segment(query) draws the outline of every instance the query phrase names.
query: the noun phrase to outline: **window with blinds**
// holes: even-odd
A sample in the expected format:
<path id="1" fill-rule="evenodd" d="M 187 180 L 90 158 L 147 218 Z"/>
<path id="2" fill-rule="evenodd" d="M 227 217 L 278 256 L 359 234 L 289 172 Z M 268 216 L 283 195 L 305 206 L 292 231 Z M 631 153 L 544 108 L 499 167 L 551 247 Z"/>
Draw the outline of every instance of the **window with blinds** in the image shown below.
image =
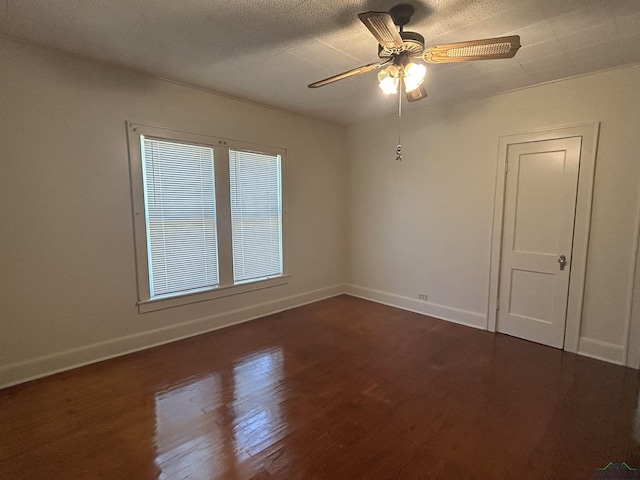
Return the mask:
<path id="1" fill-rule="evenodd" d="M 231 210 L 234 283 L 242 283 L 282 275 L 283 271 L 282 250 L 281 156 L 230 149 L 229 155 Z"/>
<path id="2" fill-rule="evenodd" d="M 144 125 L 128 123 L 128 131 L 137 271 L 138 311 L 142 313 L 288 284 L 289 279 L 284 251 L 287 243 L 283 235 L 286 215 L 282 181 L 283 162 L 287 151 L 276 147 L 264 147 L 232 140 Z"/>
<path id="3" fill-rule="evenodd" d="M 211 147 L 141 137 L 149 277 L 151 298 L 181 293 L 185 293 L 218 286 L 219 282 L 215 194 L 214 151 Z"/>

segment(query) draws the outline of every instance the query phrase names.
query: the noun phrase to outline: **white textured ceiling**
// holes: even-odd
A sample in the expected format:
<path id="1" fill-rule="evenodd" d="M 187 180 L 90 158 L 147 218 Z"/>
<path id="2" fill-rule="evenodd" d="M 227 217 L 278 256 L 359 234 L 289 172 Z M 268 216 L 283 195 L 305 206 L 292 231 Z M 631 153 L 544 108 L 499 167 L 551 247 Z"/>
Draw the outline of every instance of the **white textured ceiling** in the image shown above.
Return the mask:
<path id="1" fill-rule="evenodd" d="M 386 97 L 378 88 L 375 73 L 361 75 L 318 89 L 307 89 L 306 84 L 377 60 L 377 43 L 357 17 L 357 13 L 371 10 L 386 11 L 399 1 L 365 0 L 0 0 L 0 34 L 17 38 L 266 104 L 342 123 L 348 123 L 394 112 L 397 96 Z M 408 0 L 417 10 L 407 29 L 424 34 L 428 45 L 514 34 L 521 35 L 522 49 L 511 59 L 429 66 L 427 81 L 428 98 L 410 106 L 414 108 L 482 96 L 557 79 L 640 62 L 640 0 Z"/>

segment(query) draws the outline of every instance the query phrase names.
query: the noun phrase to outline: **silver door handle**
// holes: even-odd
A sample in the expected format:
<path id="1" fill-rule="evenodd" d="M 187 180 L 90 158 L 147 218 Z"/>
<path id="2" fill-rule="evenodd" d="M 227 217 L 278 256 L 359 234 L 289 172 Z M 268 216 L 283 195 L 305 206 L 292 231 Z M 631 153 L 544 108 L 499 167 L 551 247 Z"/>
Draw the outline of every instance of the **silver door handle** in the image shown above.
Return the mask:
<path id="1" fill-rule="evenodd" d="M 560 265 L 560 270 L 564 270 L 565 267 L 567 263 L 566 256 L 561 254 L 557 261 Z"/>

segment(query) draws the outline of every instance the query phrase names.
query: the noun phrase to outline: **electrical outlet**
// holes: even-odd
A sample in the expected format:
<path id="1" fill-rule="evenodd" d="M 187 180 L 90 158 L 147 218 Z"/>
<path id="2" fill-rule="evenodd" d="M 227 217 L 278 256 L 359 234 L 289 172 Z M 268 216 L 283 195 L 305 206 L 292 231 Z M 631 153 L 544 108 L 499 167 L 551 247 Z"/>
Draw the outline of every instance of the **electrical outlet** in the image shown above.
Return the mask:
<path id="1" fill-rule="evenodd" d="M 419 299 L 427 301 L 426 300 L 428 299 L 428 295 L 426 294 L 419 294 L 418 297 Z"/>

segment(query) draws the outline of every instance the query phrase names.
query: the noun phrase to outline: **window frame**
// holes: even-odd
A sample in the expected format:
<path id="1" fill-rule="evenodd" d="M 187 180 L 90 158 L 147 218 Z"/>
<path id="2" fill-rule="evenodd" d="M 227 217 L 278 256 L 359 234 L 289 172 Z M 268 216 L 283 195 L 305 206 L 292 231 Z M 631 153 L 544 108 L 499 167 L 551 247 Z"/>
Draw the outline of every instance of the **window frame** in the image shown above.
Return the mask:
<path id="1" fill-rule="evenodd" d="M 287 284 L 290 276 L 288 272 L 287 224 L 286 165 L 286 149 L 278 147 L 260 145 L 217 137 L 191 133 L 160 127 L 126 122 L 128 141 L 133 223 L 137 279 L 138 308 L 139 314 L 263 289 Z M 216 224 L 218 240 L 218 256 L 219 286 L 182 293 L 151 298 L 150 287 L 146 216 L 146 207 L 144 199 L 144 184 L 141 136 L 162 140 L 206 146 L 214 150 L 215 199 L 216 203 Z M 281 222 L 282 264 L 282 275 L 235 284 L 233 274 L 233 263 L 229 153 L 230 149 L 247 151 L 280 156 L 280 188 L 282 217 Z"/>

